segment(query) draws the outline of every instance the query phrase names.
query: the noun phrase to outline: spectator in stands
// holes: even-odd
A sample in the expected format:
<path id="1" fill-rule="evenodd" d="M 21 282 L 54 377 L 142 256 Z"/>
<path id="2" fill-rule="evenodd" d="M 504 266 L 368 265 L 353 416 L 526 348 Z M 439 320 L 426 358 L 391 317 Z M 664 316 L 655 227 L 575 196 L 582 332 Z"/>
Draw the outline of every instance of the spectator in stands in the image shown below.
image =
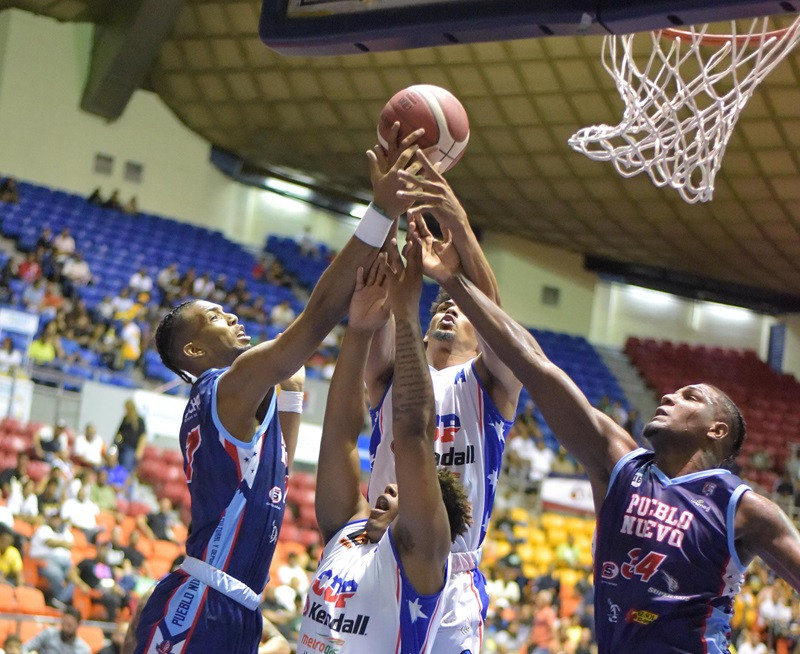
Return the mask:
<path id="1" fill-rule="evenodd" d="M 108 324 L 112 321 L 115 311 L 115 307 L 110 295 L 105 295 L 99 303 L 95 307 L 94 311 L 95 319 L 101 323 Z"/>
<path id="2" fill-rule="evenodd" d="M 59 603 L 65 604 L 71 601 L 73 589 L 67 580 L 67 575 L 72 566 L 71 559 L 71 551 L 74 545 L 74 538 L 67 523 L 62 519 L 58 510 L 45 511 L 46 521 L 35 530 L 31 538 L 29 554 L 31 558 L 36 559 L 39 564 L 39 575 L 46 579 L 48 583 L 45 594 L 49 602 L 60 608 Z"/>
<path id="3" fill-rule="evenodd" d="M 289 585 L 293 579 L 297 579 L 297 591 L 302 595 L 306 594 L 309 584 L 309 577 L 304 567 L 299 562 L 299 558 L 297 552 L 291 551 L 287 557 L 287 562 L 278 568 L 278 579 L 281 584 Z"/>
<path id="4" fill-rule="evenodd" d="M 184 275 L 180 279 L 179 284 L 180 292 L 185 293 L 187 296 L 191 294 L 195 282 L 197 278 L 195 267 L 189 267 Z"/>
<path id="5" fill-rule="evenodd" d="M 214 289 L 210 295 L 209 300 L 223 305 L 228 294 L 228 287 L 227 276 L 221 273 L 217 277 L 214 283 Z"/>
<path id="6" fill-rule="evenodd" d="M 263 619 L 263 625 L 262 638 L 258 650 L 258 654 L 290 654 L 291 650 L 289 643 L 275 626 L 267 619 Z"/>
<path id="7" fill-rule="evenodd" d="M 138 546 L 141 536 L 141 532 L 134 530 L 129 535 L 128 545 L 120 548 L 123 554 L 123 558 L 129 561 L 134 569 L 140 569 L 145 561 L 144 555 L 139 551 Z M 114 544 L 115 549 L 118 547 Z M 120 538 L 121 536 L 121 529 L 120 531 Z"/>
<path id="8" fill-rule="evenodd" d="M 40 519 L 40 514 L 37 494 L 34 481 L 26 477 L 24 482 L 12 485 L 12 490 L 7 501 L 7 506 L 12 512 L 14 516 L 28 523 L 37 523 Z"/>
<path id="9" fill-rule="evenodd" d="M 800 493 L 800 444 L 794 444 L 792 455 L 786 462 L 785 467 L 786 471 L 790 473 L 791 478 L 794 484 Z"/>
<path id="10" fill-rule="evenodd" d="M 35 245 L 36 250 L 48 251 L 52 249 L 52 242 L 53 236 L 51 228 L 47 225 L 44 225 Z"/>
<path id="11" fill-rule="evenodd" d="M 762 446 L 753 452 L 751 459 L 751 466 L 757 470 L 771 470 L 773 466 L 772 456 L 770 452 Z"/>
<path id="12" fill-rule="evenodd" d="M 623 426 L 627 423 L 628 415 L 627 411 L 619 400 L 615 400 L 610 407 L 609 415 L 618 425 Z"/>
<path id="13" fill-rule="evenodd" d="M 26 287 L 23 291 L 21 298 L 26 310 L 35 313 L 39 313 L 46 290 L 45 279 L 38 278 Z"/>
<path id="14" fill-rule="evenodd" d="M 129 278 L 128 287 L 134 295 L 142 292 L 151 293 L 153 288 L 153 281 L 148 272 L 146 267 L 141 267 Z"/>
<path id="15" fill-rule="evenodd" d="M 632 407 L 628 412 L 627 419 L 623 425 L 626 430 L 638 442 L 641 440 L 641 435 L 643 428 L 643 424 L 638 409 Z"/>
<path id="16" fill-rule="evenodd" d="M 81 616 L 78 610 L 71 606 L 64 609 L 60 629 L 56 627 L 48 627 L 26 642 L 23 646 L 23 652 L 38 652 L 38 654 L 91 654 L 91 650 L 88 644 L 76 634 L 81 621 Z"/>
<path id="17" fill-rule="evenodd" d="M 543 590 L 538 592 L 534 598 L 534 619 L 528 642 L 527 654 L 552 654 L 556 645 L 556 616 L 553 606 L 553 594 L 549 591 Z"/>
<path id="18" fill-rule="evenodd" d="M 53 322 L 50 322 L 35 340 L 31 341 L 28 352 L 28 356 L 33 364 L 42 366 L 52 364 L 57 358 L 64 360 L 64 353 L 58 336 L 56 330 L 57 325 Z"/>
<path id="19" fill-rule="evenodd" d="M 773 499 L 787 514 L 791 515 L 795 496 L 796 488 L 789 470 L 785 470 L 775 481 L 772 491 Z"/>
<path id="20" fill-rule="evenodd" d="M 90 487 L 89 494 L 90 499 L 103 511 L 116 511 L 117 503 L 117 490 L 107 482 L 109 474 L 107 469 L 101 469 L 98 473 L 96 482 Z"/>
<path id="21" fill-rule="evenodd" d="M 60 263 L 64 261 L 75 253 L 76 249 L 76 244 L 74 239 L 71 235 L 69 227 L 64 227 L 59 234 L 54 237 L 52 243 L 56 256 L 56 260 Z"/>
<path id="22" fill-rule="evenodd" d="M 110 643 L 99 650 L 98 654 L 122 654 L 126 634 L 129 627 L 129 623 L 125 621 L 120 621 L 116 623 L 115 628 L 110 637 Z"/>
<path id="23" fill-rule="evenodd" d="M 175 541 L 173 530 L 176 520 L 171 501 L 165 497 L 159 499 L 158 511 L 136 517 L 137 527 L 143 532 L 145 536 L 153 540 L 160 540 Z"/>
<path id="24" fill-rule="evenodd" d="M 268 267 L 266 256 L 262 256 L 253 266 L 251 269 L 251 276 L 254 281 L 261 281 L 265 279 Z"/>
<path id="25" fill-rule="evenodd" d="M 115 189 L 106 201 L 102 203 L 101 207 L 114 210 L 122 210 L 122 203 L 120 197 L 120 193 L 118 189 Z"/>
<path id="26" fill-rule="evenodd" d="M 33 446 L 35 455 L 41 459 L 52 459 L 52 455 L 61 452 L 68 452 L 68 440 L 67 425 L 65 419 L 59 419 L 53 427 L 45 423 L 33 433 Z"/>
<path id="27" fill-rule="evenodd" d="M 19 549 L 14 546 L 14 533 L 6 524 L 0 524 L 0 581 L 16 586 L 23 584 L 23 564 L 21 555 Z"/>
<path id="28" fill-rule="evenodd" d="M 164 294 L 169 295 L 177 293 L 180 287 L 180 279 L 176 263 L 172 263 L 158 271 L 156 279 L 156 283 L 158 287 Z"/>
<path id="29" fill-rule="evenodd" d="M 0 350 L 0 374 L 13 375 L 21 367 L 22 361 L 22 354 L 20 350 L 16 349 L 12 338 L 7 336 L 3 340 Z"/>
<path id="30" fill-rule="evenodd" d="M 42 314 L 43 319 L 51 320 L 55 318 L 60 310 L 65 306 L 65 299 L 62 293 L 61 287 L 56 282 L 48 281 L 45 285 L 45 291 L 39 306 L 38 312 Z"/>
<path id="31" fill-rule="evenodd" d="M 131 398 L 124 403 L 125 412 L 115 436 L 115 442 L 119 450 L 119 462 L 129 471 L 133 471 L 141 457 L 147 440 L 146 425 L 144 419 L 138 412 L 135 404 Z"/>
<path id="32" fill-rule="evenodd" d="M 576 474 L 577 470 L 575 463 L 563 447 L 559 447 L 558 451 L 552 463 L 551 470 L 551 474 L 562 475 L 572 475 Z"/>
<path id="33" fill-rule="evenodd" d="M 761 640 L 761 636 L 758 630 L 754 629 L 750 629 L 745 632 L 743 640 L 739 641 L 737 648 L 738 654 L 768 654 L 768 648 Z"/>
<path id="34" fill-rule="evenodd" d="M 29 284 L 33 284 L 34 282 L 42 277 L 42 269 L 41 262 L 37 257 L 34 251 L 26 254 L 24 259 L 17 268 L 17 276 L 23 281 Z"/>
<path id="35" fill-rule="evenodd" d="M 8 496 L 13 481 L 17 481 L 20 485 L 24 485 L 29 479 L 28 471 L 29 457 L 27 453 L 23 451 L 18 454 L 16 466 L 4 469 L 0 474 L 0 489 L 4 497 Z"/>
<path id="36" fill-rule="evenodd" d="M 306 225 L 303 230 L 298 236 L 296 240 L 299 247 L 300 254 L 305 257 L 316 257 L 318 253 L 318 245 L 311 232 L 311 226 Z"/>
<path id="37" fill-rule="evenodd" d="M 98 525 L 96 520 L 100 510 L 97 504 L 91 501 L 89 494 L 89 488 L 82 486 L 78 489 L 76 497 L 66 499 L 61 506 L 61 514 L 62 518 L 70 522 L 71 525 L 81 530 L 86 536 L 88 541 L 92 543 L 96 542 L 97 534 L 103 530 Z"/>
<path id="38" fill-rule="evenodd" d="M 270 313 L 270 323 L 279 328 L 284 329 L 290 325 L 295 320 L 296 315 L 288 300 L 284 300 L 273 307 Z"/>
<path id="39" fill-rule="evenodd" d="M 117 612 L 127 601 L 127 593 L 117 582 L 114 570 L 108 561 L 111 545 L 107 542 L 98 544 L 96 555 L 82 560 L 74 567 L 69 570 L 68 577 L 75 587 L 90 595 L 92 602 L 103 606 L 106 612 L 105 620 L 113 622 L 116 618 Z"/>
<path id="40" fill-rule="evenodd" d="M 19 204 L 19 194 L 16 179 L 11 177 L 8 177 L 0 181 L 0 202 L 12 204 Z"/>
<path id="41" fill-rule="evenodd" d="M 116 445 L 113 445 L 108 448 L 104 458 L 105 464 L 101 470 L 107 473 L 107 481 L 115 490 L 118 495 L 125 493 L 131 482 L 131 472 L 123 465 L 118 461 L 118 449 Z"/>
<path id="42" fill-rule="evenodd" d="M 136 195 L 132 195 L 128 201 L 128 202 L 123 205 L 122 210 L 125 213 L 129 215 L 137 215 L 139 212 L 138 203 Z"/>
<path id="43" fill-rule="evenodd" d="M 37 502 L 40 512 L 44 514 L 55 511 L 60 513 L 64 494 L 61 486 L 61 482 L 58 476 L 62 474 L 59 468 L 53 468 L 48 476 L 42 480 L 43 487 L 37 497 Z"/>
<path id="44" fill-rule="evenodd" d="M 81 252 L 79 251 L 65 261 L 62 271 L 62 282 L 65 288 L 65 294 L 71 297 L 76 293 L 77 289 L 81 288 L 90 284 L 93 278 L 89 264 L 84 258 Z"/>
<path id="45" fill-rule="evenodd" d="M 282 265 L 278 260 L 274 260 L 268 269 L 266 275 L 266 281 L 273 285 L 281 287 L 291 287 L 291 281 L 286 274 Z"/>
<path id="46" fill-rule="evenodd" d="M 203 273 L 200 277 L 196 278 L 193 283 L 191 292 L 194 297 L 204 299 L 209 299 L 216 288 L 208 273 Z"/>
<path id="47" fill-rule="evenodd" d="M 557 565 L 564 567 L 575 569 L 579 567 L 580 556 L 581 552 L 579 547 L 575 543 L 574 537 L 571 533 L 567 533 L 567 537 L 565 541 L 559 544 L 556 548 L 554 554 Z"/>
<path id="48" fill-rule="evenodd" d="M 2 651 L 0 649 L 0 654 L 23 654 L 22 642 L 18 636 L 14 635 L 8 635 L 4 643 Z"/>
<path id="49" fill-rule="evenodd" d="M 87 202 L 96 206 L 102 206 L 104 202 L 102 195 L 101 188 L 97 186 L 87 198 Z"/>
<path id="50" fill-rule="evenodd" d="M 95 468 L 99 468 L 102 464 L 105 451 L 105 444 L 102 438 L 98 436 L 95 426 L 91 423 L 87 423 L 84 432 L 76 437 L 72 452 L 73 458 L 81 465 Z"/>
<path id="51" fill-rule="evenodd" d="M 142 337 L 141 329 L 136 321 L 130 318 L 123 320 L 123 326 L 120 333 L 122 344 L 121 356 L 122 370 L 127 371 L 131 371 L 141 357 Z"/>
<path id="52" fill-rule="evenodd" d="M 111 304 L 113 308 L 113 315 L 114 319 L 121 319 L 121 317 L 128 315 L 134 305 L 134 298 L 131 296 L 130 289 L 126 287 L 121 290 L 120 293 L 111 300 Z"/>

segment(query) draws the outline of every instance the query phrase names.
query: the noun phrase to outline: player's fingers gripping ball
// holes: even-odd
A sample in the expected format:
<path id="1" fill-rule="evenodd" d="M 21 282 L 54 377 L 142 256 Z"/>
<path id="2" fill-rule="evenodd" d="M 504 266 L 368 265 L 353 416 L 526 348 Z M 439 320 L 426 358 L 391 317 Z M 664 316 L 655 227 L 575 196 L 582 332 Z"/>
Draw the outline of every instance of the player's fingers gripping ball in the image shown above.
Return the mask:
<path id="1" fill-rule="evenodd" d="M 414 85 L 396 93 L 386 104 L 381 112 L 378 123 L 378 141 L 385 151 L 389 149 L 389 141 L 392 125 L 396 122 L 400 123 L 399 139 L 401 140 L 417 129 L 424 128 L 425 134 L 419 139 L 418 144 L 425 152 L 431 162 L 440 166 L 439 171 L 443 173 L 457 163 L 463 154 L 469 139 L 469 126 L 467 114 L 463 106 L 455 96 L 444 88 L 432 85 Z"/>

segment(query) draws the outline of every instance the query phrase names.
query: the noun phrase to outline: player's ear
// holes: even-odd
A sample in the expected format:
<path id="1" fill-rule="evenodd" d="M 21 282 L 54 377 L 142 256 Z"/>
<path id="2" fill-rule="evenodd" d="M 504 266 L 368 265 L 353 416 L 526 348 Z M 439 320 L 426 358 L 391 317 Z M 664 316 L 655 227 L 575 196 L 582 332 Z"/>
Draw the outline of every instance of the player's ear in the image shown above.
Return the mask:
<path id="1" fill-rule="evenodd" d="M 201 356 L 205 354 L 203 348 L 195 344 L 192 340 L 182 348 L 182 353 L 186 356 L 191 358 L 195 358 Z"/>
<path id="2" fill-rule="evenodd" d="M 707 436 L 715 440 L 720 441 L 726 438 L 729 433 L 729 426 L 723 421 L 713 421 L 708 430 Z"/>

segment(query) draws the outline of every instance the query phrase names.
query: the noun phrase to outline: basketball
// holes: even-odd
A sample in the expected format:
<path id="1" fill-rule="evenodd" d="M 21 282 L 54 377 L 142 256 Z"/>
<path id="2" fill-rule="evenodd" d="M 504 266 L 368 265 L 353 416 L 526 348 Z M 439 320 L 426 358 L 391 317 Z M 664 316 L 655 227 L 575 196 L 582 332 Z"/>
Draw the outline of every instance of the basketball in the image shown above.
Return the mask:
<path id="1" fill-rule="evenodd" d="M 436 146 L 436 151 L 427 154 L 432 163 L 441 163 L 440 172 L 444 172 L 454 166 L 463 154 L 469 139 L 469 126 L 467 113 L 459 100 L 449 90 L 433 85 L 413 85 L 396 93 L 382 109 L 378 123 L 378 141 L 383 148 L 387 149 L 389 132 L 394 122 L 400 122 L 400 140 L 415 130 L 421 128 L 425 128 L 425 134 L 418 142 L 423 151 Z"/>

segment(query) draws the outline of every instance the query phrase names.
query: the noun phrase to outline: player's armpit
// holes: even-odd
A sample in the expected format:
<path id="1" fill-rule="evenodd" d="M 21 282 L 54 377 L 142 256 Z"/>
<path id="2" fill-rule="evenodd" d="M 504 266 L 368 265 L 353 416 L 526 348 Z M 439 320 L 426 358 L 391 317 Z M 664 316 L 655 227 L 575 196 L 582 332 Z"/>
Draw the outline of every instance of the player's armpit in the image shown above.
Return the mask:
<path id="1" fill-rule="evenodd" d="M 746 492 L 740 499 L 735 518 L 735 543 L 741 562 L 746 565 L 756 556 L 761 557 L 766 564 L 793 587 L 796 591 L 800 592 L 800 534 L 783 511 L 772 501 L 754 492 Z"/>

